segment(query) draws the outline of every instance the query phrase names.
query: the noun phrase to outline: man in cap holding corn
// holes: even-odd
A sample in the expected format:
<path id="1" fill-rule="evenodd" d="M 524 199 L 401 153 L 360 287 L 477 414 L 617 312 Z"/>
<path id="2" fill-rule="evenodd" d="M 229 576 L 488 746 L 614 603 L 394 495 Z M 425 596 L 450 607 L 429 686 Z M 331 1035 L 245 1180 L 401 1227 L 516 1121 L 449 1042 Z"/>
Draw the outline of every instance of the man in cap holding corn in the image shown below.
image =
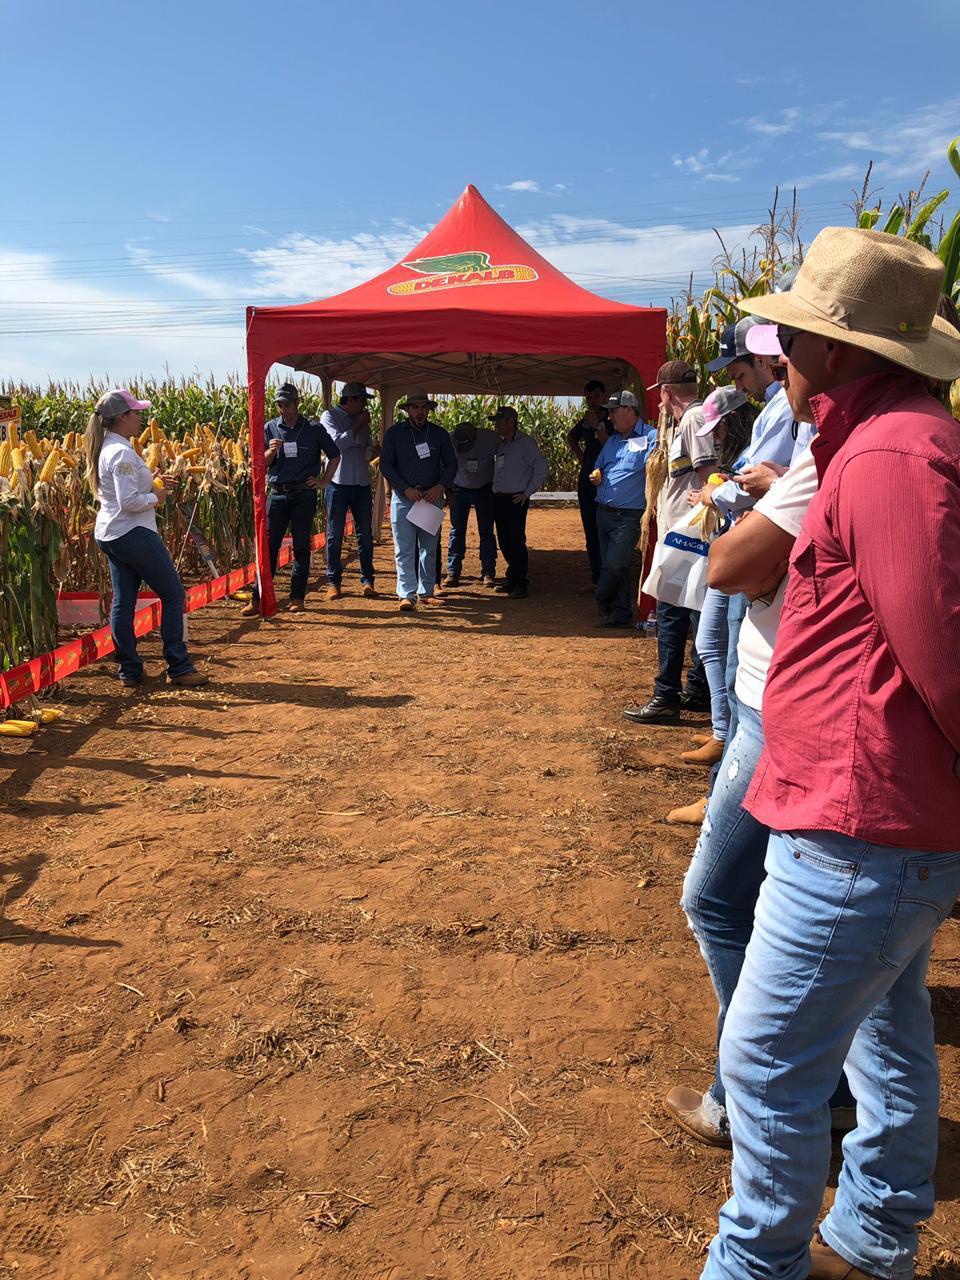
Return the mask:
<path id="1" fill-rule="evenodd" d="M 366 597 L 376 596 L 373 551 L 372 518 L 372 495 L 369 463 L 380 451 L 372 442 L 368 404 L 370 394 L 363 383 L 349 382 L 344 385 L 339 406 L 326 411 L 320 421 L 340 451 L 340 458 L 326 491 L 327 505 L 326 549 L 328 586 L 326 596 L 328 600 L 340 599 L 343 571 L 342 548 L 347 512 L 352 514 L 360 564 L 362 594 Z"/>
<path id="2" fill-rule="evenodd" d="M 453 483 L 457 470 L 457 462 L 448 432 L 429 420 L 429 415 L 438 405 L 419 387 L 409 392 L 399 407 L 407 412 L 384 436 L 381 451 L 381 472 L 391 487 L 391 521 L 397 569 L 397 590 L 400 611 L 411 612 L 417 603 L 434 604 L 443 602 L 435 594 L 439 524 L 433 534 L 408 518 L 415 503 L 426 502 L 442 510 L 444 493 Z"/>
<path id="3" fill-rule="evenodd" d="M 928 380 L 960 376 L 960 333 L 936 315 L 944 268 L 938 257 L 914 242 L 866 229 L 826 228 L 814 241 L 789 293 L 745 300 L 740 307 L 777 324 L 796 419 L 819 428 L 812 450 L 820 482 L 793 547 L 780 626 L 763 698 L 764 750 L 744 804 L 771 832 L 753 930 L 719 1044 L 734 1147 L 733 1186 L 702 1274 L 708 1280 L 911 1277 L 919 1222 L 933 1213 L 939 1089 L 935 1041 L 925 978 L 934 933 L 960 893 L 960 587 L 960 427 L 928 390 Z M 830 1158 L 828 1101 L 843 1068 L 857 1100 L 857 1128 L 846 1137 L 836 1196 L 814 1239 Z"/>

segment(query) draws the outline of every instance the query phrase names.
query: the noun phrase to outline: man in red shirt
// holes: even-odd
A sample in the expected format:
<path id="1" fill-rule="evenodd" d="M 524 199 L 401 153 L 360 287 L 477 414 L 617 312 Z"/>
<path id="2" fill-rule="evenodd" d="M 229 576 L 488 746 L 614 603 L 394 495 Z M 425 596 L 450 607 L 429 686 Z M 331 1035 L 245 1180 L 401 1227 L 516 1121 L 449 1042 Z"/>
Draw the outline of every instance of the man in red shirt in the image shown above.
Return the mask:
<path id="1" fill-rule="evenodd" d="M 932 1214 L 940 1081 L 925 977 L 933 935 L 960 891 L 960 424 L 929 394 L 927 381 L 960 376 L 960 333 L 935 316 L 944 270 L 938 258 L 914 242 L 871 231 L 827 227 L 815 240 L 790 292 L 744 301 L 740 307 L 776 324 L 788 367 L 788 394 L 796 418 L 819 429 L 813 447 L 820 483 L 790 557 L 786 597 L 763 702 L 764 750 L 744 806 L 772 830 L 753 931 L 721 1037 L 720 1056 L 734 1148 L 733 1196 L 723 1208 L 703 1277 L 844 1280 L 910 1280 L 919 1222 Z M 811 1244 L 830 1162 L 829 1099 L 844 1067 L 857 1101 L 857 1128 L 847 1136 L 835 1202 Z"/>

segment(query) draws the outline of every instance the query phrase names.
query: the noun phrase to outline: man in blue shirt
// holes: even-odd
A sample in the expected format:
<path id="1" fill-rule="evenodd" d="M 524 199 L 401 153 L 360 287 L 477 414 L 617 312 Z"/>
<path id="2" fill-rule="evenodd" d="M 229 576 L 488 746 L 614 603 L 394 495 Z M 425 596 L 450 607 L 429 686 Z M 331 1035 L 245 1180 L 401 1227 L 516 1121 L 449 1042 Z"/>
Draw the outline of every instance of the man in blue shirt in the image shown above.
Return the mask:
<path id="1" fill-rule="evenodd" d="M 327 509 L 326 549 L 328 586 L 326 596 L 328 600 L 340 599 L 343 572 L 342 549 L 347 511 L 352 514 L 357 542 L 363 596 L 375 598 L 372 522 L 372 497 L 369 463 L 380 452 L 372 440 L 367 402 L 371 395 L 363 383 L 349 381 L 343 388 L 339 406 L 326 411 L 320 421 L 340 451 L 340 460 L 326 491 Z"/>
<path id="2" fill-rule="evenodd" d="M 527 598 L 528 590 L 528 550 L 526 538 L 526 523 L 529 500 L 542 486 L 548 475 L 548 464 L 534 437 L 518 432 L 518 415 L 514 406 L 500 405 L 489 419 L 493 423 L 499 437 L 494 463 L 493 485 L 495 526 L 499 548 L 506 562 L 505 579 L 494 590 L 513 599 Z"/>
<path id="3" fill-rule="evenodd" d="M 615 432 L 602 447 L 591 480 L 596 487 L 596 515 L 601 557 L 600 571 L 595 593 L 600 613 L 598 627 L 629 627 L 633 625 L 631 578 L 632 559 L 640 534 L 645 504 L 647 456 L 651 446 L 651 434 L 640 421 L 637 398 L 630 391 L 621 391 L 610 398 L 606 406 Z"/>
<path id="4" fill-rule="evenodd" d="M 304 417 L 299 411 L 299 394 L 295 385 L 286 382 L 278 391 L 275 398 L 280 415 L 265 423 L 264 439 L 268 486 L 267 517 L 271 573 L 275 573 L 281 544 L 289 529 L 292 536 L 293 556 L 290 584 L 289 612 L 303 612 L 310 567 L 310 542 L 318 501 L 318 493 L 333 472 L 339 458 L 339 450 L 319 422 Z M 250 604 L 241 611 L 242 616 L 250 617 L 259 615 L 259 592 L 255 584 Z M 322 454 L 330 461 L 323 469 Z"/>
<path id="5" fill-rule="evenodd" d="M 451 527 L 448 546 L 447 575 L 444 580 L 444 587 L 458 587 L 466 545 L 466 536 L 471 508 L 475 508 L 479 539 L 479 551 L 483 586 L 495 587 L 497 548 L 494 530 L 494 501 L 492 484 L 499 437 L 495 431 L 479 428 L 468 422 L 462 422 L 453 429 L 452 435 L 458 466 L 450 500 L 450 519 Z"/>
<path id="6" fill-rule="evenodd" d="M 418 599 L 425 604 L 442 603 L 435 594 L 437 549 L 439 540 L 439 528 L 432 534 L 407 519 L 415 503 L 424 501 L 442 509 L 444 491 L 452 485 L 457 471 L 457 462 L 448 432 L 429 420 L 429 413 L 438 406 L 419 388 L 408 394 L 400 406 L 407 413 L 384 435 L 381 451 L 381 472 L 391 487 L 391 523 L 397 569 L 397 591 L 401 611 L 413 611 Z"/>
<path id="7" fill-rule="evenodd" d="M 585 412 L 568 434 L 567 443 L 579 462 L 577 491 L 591 580 L 594 587 L 599 579 L 601 560 L 596 514 L 596 491 L 589 477 L 597 466 L 597 459 L 603 446 L 609 438 L 610 425 L 606 406 L 607 394 L 604 383 L 596 379 L 586 382 L 584 390 Z"/>

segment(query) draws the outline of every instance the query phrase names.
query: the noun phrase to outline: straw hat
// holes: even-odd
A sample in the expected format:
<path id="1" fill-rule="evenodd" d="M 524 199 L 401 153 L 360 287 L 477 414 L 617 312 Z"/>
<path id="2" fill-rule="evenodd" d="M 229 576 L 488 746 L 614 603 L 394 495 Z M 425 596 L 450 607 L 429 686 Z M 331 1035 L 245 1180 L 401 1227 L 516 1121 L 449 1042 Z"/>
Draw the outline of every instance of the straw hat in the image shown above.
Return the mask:
<path id="1" fill-rule="evenodd" d="M 738 307 L 763 319 L 867 349 L 899 365 L 935 380 L 950 380 L 960 375 L 960 332 L 936 315 L 945 268 L 934 253 L 911 241 L 885 233 L 861 229 L 827 227 L 816 236 L 789 292 L 741 300 Z"/>

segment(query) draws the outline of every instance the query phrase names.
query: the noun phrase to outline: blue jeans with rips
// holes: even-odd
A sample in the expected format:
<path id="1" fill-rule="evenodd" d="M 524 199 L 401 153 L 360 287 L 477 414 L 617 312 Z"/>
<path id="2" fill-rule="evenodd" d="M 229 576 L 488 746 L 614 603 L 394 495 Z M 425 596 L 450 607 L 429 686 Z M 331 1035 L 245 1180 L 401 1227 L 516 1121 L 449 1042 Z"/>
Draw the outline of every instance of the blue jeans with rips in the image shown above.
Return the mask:
<path id="1" fill-rule="evenodd" d="M 417 596 L 433 596 L 436 587 L 437 553 L 440 534 L 430 535 L 410 522 L 406 517 L 413 503 L 403 495 L 394 491 L 391 497 L 391 528 L 393 536 L 397 574 L 397 598 L 416 600 Z"/>
<path id="2" fill-rule="evenodd" d="M 370 485 L 350 485 L 331 483 L 326 490 L 327 515 L 326 540 L 327 579 L 330 584 L 339 587 L 342 581 L 343 569 L 341 556 L 347 512 L 352 513 L 357 543 L 362 584 L 374 585 L 374 571 L 372 521 L 372 493 Z"/>
<path id="3" fill-rule="evenodd" d="M 771 832 L 753 932 L 723 1030 L 719 1052 L 734 1148 L 731 1198 L 723 1207 L 702 1275 L 705 1280 L 803 1280 L 809 1269 L 809 1243 L 821 1205 L 831 1154 L 829 1099 L 844 1063 L 857 1103 L 857 1128 L 843 1139 L 843 1162 L 834 1203 L 820 1229 L 825 1240 L 856 1268 L 888 1280 L 913 1277 L 918 1222 L 931 1215 L 935 1204 L 932 1177 L 937 1152 L 939 1076 L 926 974 L 933 936 L 960 893 L 960 853 L 935 853 L 884 846 L 827 831 Z"/>
<path id="4" fill-rule="evenodd" d="M 142 679 L 144 667 L 138 652 L 134 630 L 134 618 L 141 584 L 145 583 L 160 599 L 162 606 L 160 632 L 164 659 L 170 676 L 187 674 L 195 670 L 189 656 L 183 633 L 184 589 L 166 546 L 156 531 L 138 527 L 115 539 L 97 542 L 108 561 L 113 593 L 110 622 L 113 641 L 118 660 L 118 675 L 136 680 Z"/>

